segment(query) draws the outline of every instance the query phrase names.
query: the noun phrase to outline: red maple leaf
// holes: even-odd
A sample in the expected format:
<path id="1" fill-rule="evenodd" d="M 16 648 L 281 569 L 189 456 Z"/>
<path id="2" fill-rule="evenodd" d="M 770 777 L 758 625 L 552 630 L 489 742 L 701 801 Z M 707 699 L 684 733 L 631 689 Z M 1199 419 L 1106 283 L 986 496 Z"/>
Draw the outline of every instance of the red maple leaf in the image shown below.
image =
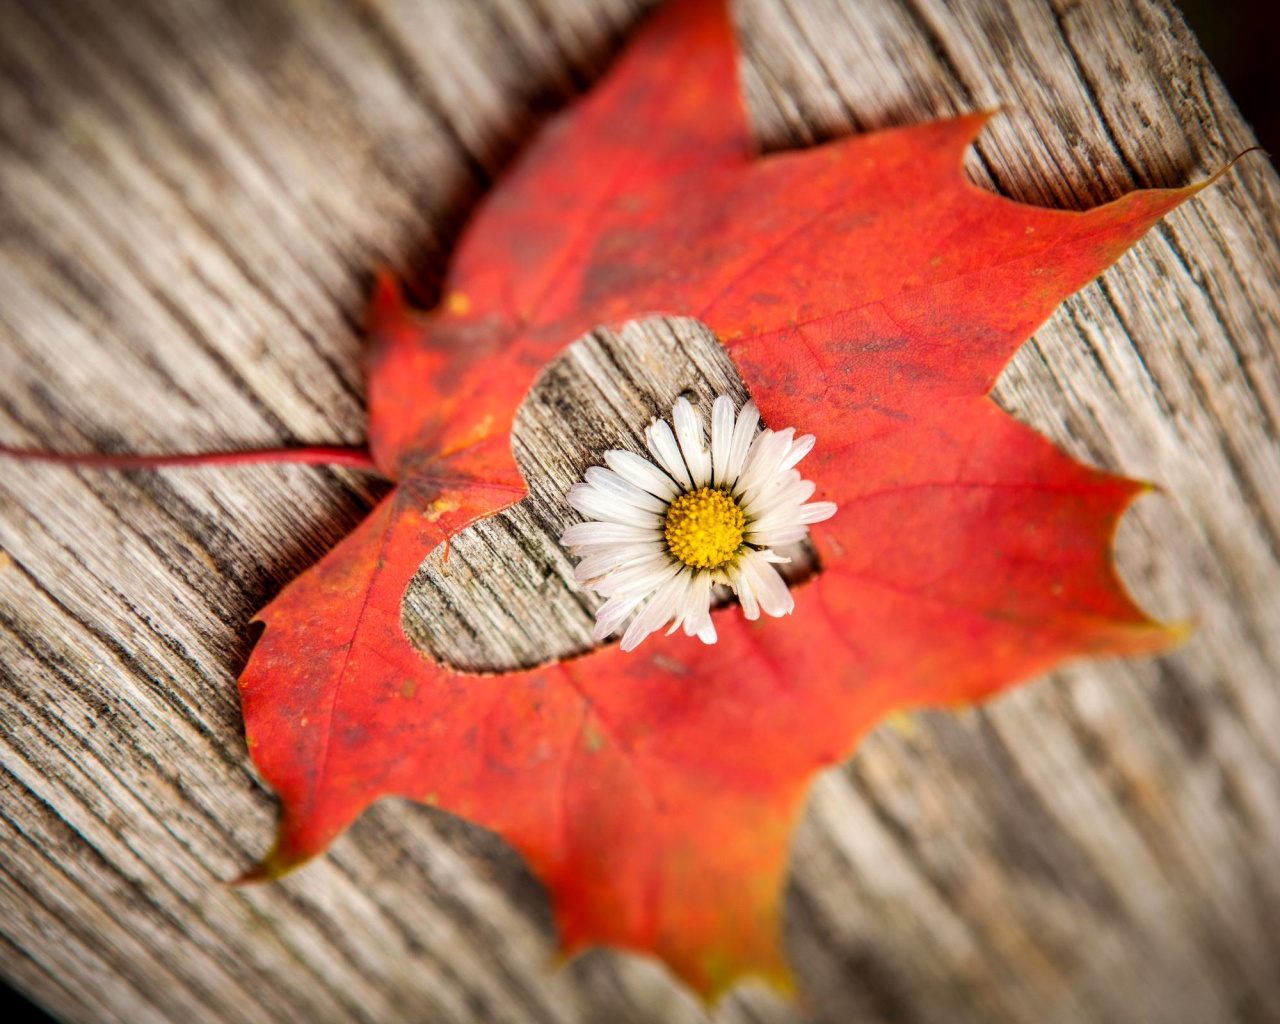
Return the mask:
<path id="1" fill-rule="evenodd" d="M 370 313 L 369 438 L 376 465 L 398 485 L 356 530 L 260 613 L 265 629 L 240 680 L 248 740 L 255 762 L 284 804 L 278 842 L 253 877 L 274 877 L 323 851 L 373 800 L 390 793 L 427 801 L 501 834 L 549 888 L 565 949 L 601 942 L 657 954 L 699 990 L 717 992 L 748 970 L 784 982 L 779 910 L 789 840 L 814 773 L 847 757 L 862 734 L 893 707 L 972 701 L 1078 654 L 1153 652 L 1173 637 L 1132 605 L 1108 559 L 1115 523 L 1141 485 L 1079 466 L 997 409 L 986 396 L 1003 364 L 1064 297 L 1093 278 L 1193 189 L 1137 192 L 1084 214 L 1026 208 L 966 183 L 960 157 L 986 119 L 981 115 L 841 140 L 802 152 L 755 157 L 736 88 L 734 47 L 722 0 L 683 0 L 655 16 L 600 85 L 546 128 L 483 204 L 455 256 L 441 307 L 425 317 L 406 310 L 390 282 L 381 280 Z M 797 593 L 793 618 L 749 624 L 732 608 L 717 612 L 718 645 L 652 638 L 634 655 L 609 647 L 572 663 L 495 677 L 470 677 L 427 662 L 401 630 L 401 598 L 424 557 L 451 534 L 526 494 L 508 442 L 515 410 L 536 374 L 560 348 L 591 327 L 654 312 L 697 316 L 728 346 L 767 421 L 818 435 L 806 471 L 840 512 L 813 533 L 823 571 Z"/>

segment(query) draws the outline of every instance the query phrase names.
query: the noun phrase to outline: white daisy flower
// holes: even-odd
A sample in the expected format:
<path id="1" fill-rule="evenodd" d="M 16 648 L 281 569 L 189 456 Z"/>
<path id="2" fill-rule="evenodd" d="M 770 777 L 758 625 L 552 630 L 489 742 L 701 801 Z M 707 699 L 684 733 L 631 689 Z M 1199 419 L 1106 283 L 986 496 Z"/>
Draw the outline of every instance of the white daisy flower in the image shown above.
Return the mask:
<path id="1" fill-rule="evenodd" d="M 723 394 L 713 402 L 710 448 L 706 449 L 703 422 L 686 399 L 678 399 L 673 408 L 674 433 L 666 421 L 654 420 L 644 433 L 653 462 L 627 451 L 611 450 L 603 455 L 608 468 L 592 466 L 567 494 L 568 503 L 591 521 L 569 526 L 560 541 L 582 559 L 574 570 L 577 582 L 609 599 L 597 612 L 594 639 L 599 642 L 619 629 L 628 616 L 640 609 L 620 641 L 624 652 L 635 648 L 647 635 L 669 623 L 708 644 L 717 641 L 710 614 L 713 585 L 727 585 L 737 594 L 747 619 L 790 614 L 795 601 L 773 563 L 789 561 L 771 549 L 805 539 L 809 525 L 830 518 L 837 509 L 833 502 L 808 502 L 816 487 L 794 468 L 814 446 L 813 435 L 794 436 L 794 430 L 758 430 L 759 412 L 750 400 L 735 417 L 733 400 Z"/>

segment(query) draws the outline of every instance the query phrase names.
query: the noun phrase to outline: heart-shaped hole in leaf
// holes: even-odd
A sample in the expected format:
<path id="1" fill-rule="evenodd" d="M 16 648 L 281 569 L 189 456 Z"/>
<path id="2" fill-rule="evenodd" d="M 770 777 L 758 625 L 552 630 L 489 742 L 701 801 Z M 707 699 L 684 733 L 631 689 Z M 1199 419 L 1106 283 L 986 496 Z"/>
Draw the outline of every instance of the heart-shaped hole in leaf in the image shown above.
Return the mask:
<path id="1" fill-rule="evenodd" d="M 608 449 L 626 449 L 648 458 L 642 431 L 655 418 L 669 418 L 673 401 L 684 395 L 705 415 L 716 395 L 729 395 L 739 407 L 749 398 L 748 390 L 727 352 L 707 327 L 690 318 L 653 318 L 629 323 L 618 330 L 600 329 L 570 345 L 541 372 L 516 415 L 511 447 L 530 492 L 521 502 L 463 530 L 429 555 L 407 589 L 401 623 L 414 646 L 443 665 L 470 673 L 506 672 L 580 655 L 598 646 L 592 640 L 593 615 L 604 600 L 574 582 L 572 560 L 558 540 L 565 527 L 582 519 L 565 501 L 565 494 Z M 778 550 L 792 560 L 778 567 L 792 588 L 810 578 L 817 569 L 817 554 L 808 540 Z M 716 595 L 713 607 L 734 600 L 726 591 Z"/>

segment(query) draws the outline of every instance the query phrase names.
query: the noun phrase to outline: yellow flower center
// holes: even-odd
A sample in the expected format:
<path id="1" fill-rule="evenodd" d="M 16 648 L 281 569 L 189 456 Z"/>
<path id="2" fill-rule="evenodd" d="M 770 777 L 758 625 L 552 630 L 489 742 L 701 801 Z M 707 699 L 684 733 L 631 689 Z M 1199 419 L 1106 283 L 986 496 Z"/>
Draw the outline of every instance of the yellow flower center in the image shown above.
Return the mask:
<path id="1" fill-rule="evenodd" d="M 665 535 L 668 546 L 673 555 L 685 564 L 697 569 L 715 569 L 726 563 L 741 548 L 746 522 L 743 512 L 728 493 L 718 488 L 703 487 L 695 491 L 684 494 L 671 503 L 665 518 Z"/>

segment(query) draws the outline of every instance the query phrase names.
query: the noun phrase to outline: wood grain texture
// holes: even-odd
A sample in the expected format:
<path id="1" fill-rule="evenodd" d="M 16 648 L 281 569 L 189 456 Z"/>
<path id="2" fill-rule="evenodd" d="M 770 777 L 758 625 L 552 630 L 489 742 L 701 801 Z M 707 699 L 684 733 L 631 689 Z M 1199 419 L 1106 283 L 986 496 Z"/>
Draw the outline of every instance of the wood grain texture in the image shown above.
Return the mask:
<path id="1" fill-rule="evenodd" d="M 1280 313 L 1280 183 L 1264 158 L 1249 158 L 1221 184 L 1169 218 L 1114 269 L 1067 304 L 1011 364 L 996 393 L 1004 406 L 1084 460 L 1163 485 L 1125 520 L 1119 554 L 1130 581 L 1153 611 L 1197 616 L 1202 628 L 1184 650 L 1158 661 L 1075 666 L 977 711 L 921 715 L 875 732 L 849 766 L 821 778 L 795 848 L 788 942 L 818 1021 L 1280 1021 Z M 362 439 L 358 325 L 371 267 L 390 261 L 430 291 L 466 213 L 540 117 L 593 80 L 641 11 L 623 0 L 12 0 L 0 9 L 0 440 L 72 450 L 187 450 Z M 276 885 L 237 891 L 220 886 L 265 849 L 276 813 L 244 750 L 234 679 L 250 648 L 249 616 L 354 523 L 377 495 L 359 475 L 301 467 L 107 474 L 0 464 L 0 970 L 66 1021 L 328 1021 L 701 1022 L 705 1012 L 654 963 L 597 952 L 550 972 L 551 922 L 542 890 L 502 843 L 449 817 L 395 800 L 373 809 L 323 861 Z M 1002 106 L 969 160 L 975 179 L 1024 201 L 1082 208 L 1140 185 L 1175 185 L 1204 176 L 1253 140 L 1168 0 L 740 0 L 745 84 L 762 143 L 768 149 L 964 110 Z M 795 1021 L 798 1015 L 760 990 L 742 989 L 716 1015 L 725 1022 Z M 628 328 L 667 338 L 680 324 Z M 536 656 L 528 637 L 506 656 Z M 433 586 L 427 564 L 413 600 Z M 452 657 L 484 657 L 478 641 Z"/>

